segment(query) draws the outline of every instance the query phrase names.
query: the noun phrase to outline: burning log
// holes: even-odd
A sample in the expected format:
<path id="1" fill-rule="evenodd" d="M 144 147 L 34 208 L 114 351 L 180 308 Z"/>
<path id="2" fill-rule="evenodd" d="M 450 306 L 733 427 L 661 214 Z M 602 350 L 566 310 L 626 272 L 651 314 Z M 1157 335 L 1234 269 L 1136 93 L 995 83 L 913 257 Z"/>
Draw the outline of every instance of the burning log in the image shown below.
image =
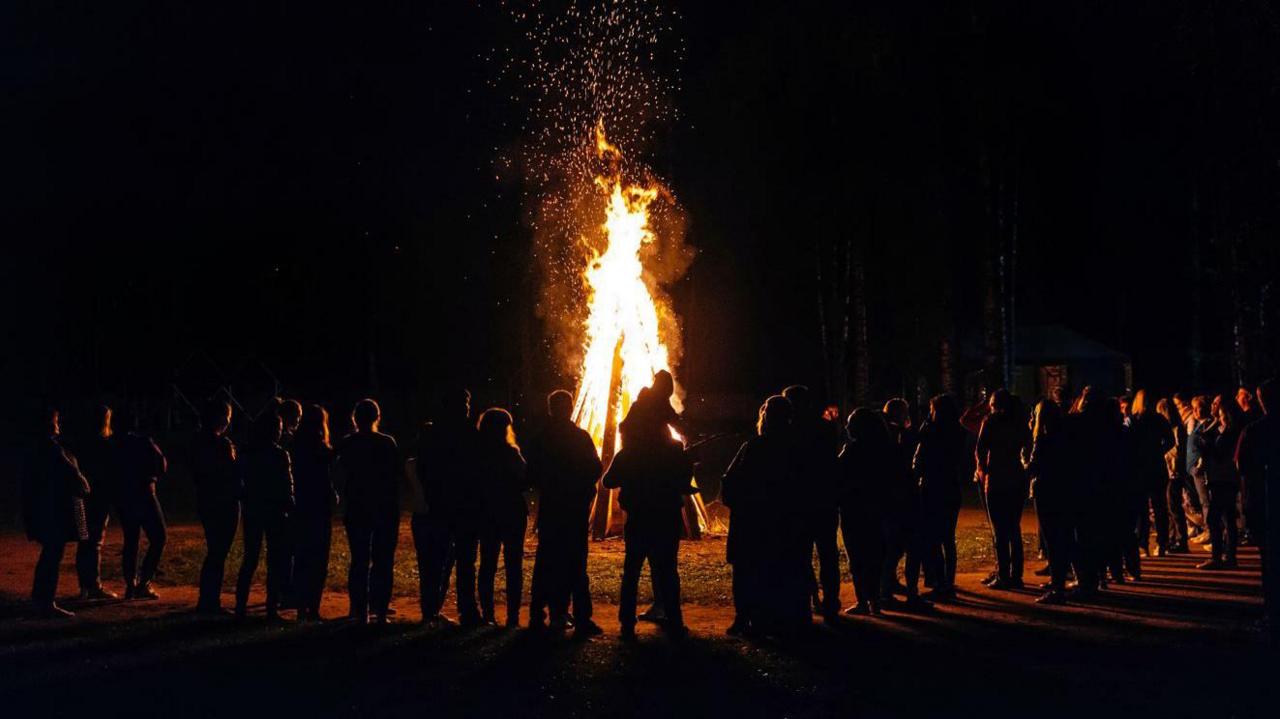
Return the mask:
<path id="1" fill-rule="evenodd" d="M 623 336 L 619 336 L 613 353 L 608 394 L 609 400 L 607 407 L 601 450 L 601 463 L 607 472 L 616 453 L 618 414 L 622 398 Z M 623 513 L 617 502 L 615 491 L 605 488 L 601 482 L 598 486 L 591 517 L 591 537 L 596 540 L 602 540 L 609 535 L 616 515 L 623 520 Z"/>

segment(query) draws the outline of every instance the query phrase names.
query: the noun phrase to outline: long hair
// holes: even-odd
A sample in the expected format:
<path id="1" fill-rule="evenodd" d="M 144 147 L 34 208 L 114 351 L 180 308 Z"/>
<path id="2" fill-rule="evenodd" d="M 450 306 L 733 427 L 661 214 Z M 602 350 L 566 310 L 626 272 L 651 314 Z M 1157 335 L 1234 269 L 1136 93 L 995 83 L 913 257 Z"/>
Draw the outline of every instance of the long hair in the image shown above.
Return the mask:
<path id="1" fill-rule="evenodd" d="M 789 424 L 793 416 L 793 407 L 790 401 L 781 395 L 773 395 L 766 399 L 759 409 L 756 429 L 758 435 L 763 436 L 775 434 Z"/>
<path id="2" fill-rule="evenodd" d="M 960 410 L 959 405 L 954 395 L 948 393 L 934 396 L 929 403 L 930 422 L 940 426 L 944 425 L 948 426 L 959 424 L 960 416 Z"/>
<path id="3" fill-rule="evenodd" d="M 518 448 L 514 431 L 512 415 L 505 409 L 494 407 L 482 412 L 477 422 L 477 429 L 480 441 L 487 444 L 506 444 L 514 448 Z"/>
<path id="4" fill-rule="evenodd" d="M 1156 412 L 1172 425 L 1178 425 L 1180 420 L 1175 416 L 1177 412 L 1168 398 L 1162 398 L 1156 402 Z"/>
<path id="5" fill-rule="evenodd" d="M 1230 400 L 1223 396 L 1219 395 L 1214 401 L 1215 409 L 1215 414 L 1219 421 L 1223 425 L 1223 429 L 1227 431 L 1239 428 L 1244 423 L 1244 415 L 1243 411 L 1235 401 Z"/>
<path id="6" fill-rule="evenodd" d="M 853 442 L 879 446 L 887 446 L 892 442 L 887 425 L 881 412 L 865 407 L 861 407 L 854 410 L 849 416 L 846 426 L 846 433 Z"/>
<path id="7" fill-rule="evenodd" d="M 1045 437 L 1056 435 L 1061 430 L 1063 417 L 1060 407 L 1054 402 L 1046 398 L 1037 403 L 1034 411 L 1033 432 L 1033 438 L 1039 440 Z"/>
<path id="8" fill-rule="evenodd" d="M 298 440 L 314 444 L 329 449 L 331 445 L 329 425 L 329 414 L 325 408 L 317 404 L 310 404 L 303 409 L 297 432 Z"/>
<path id="9" fill-rule="evenodd" d="M 1130 415 L 1136 417 L 1140 417 L 1146 414 L 1147 409 L 1147 395 L 1145 389 L 1139 389 L 1134 395 L 1130 407 Z"/>

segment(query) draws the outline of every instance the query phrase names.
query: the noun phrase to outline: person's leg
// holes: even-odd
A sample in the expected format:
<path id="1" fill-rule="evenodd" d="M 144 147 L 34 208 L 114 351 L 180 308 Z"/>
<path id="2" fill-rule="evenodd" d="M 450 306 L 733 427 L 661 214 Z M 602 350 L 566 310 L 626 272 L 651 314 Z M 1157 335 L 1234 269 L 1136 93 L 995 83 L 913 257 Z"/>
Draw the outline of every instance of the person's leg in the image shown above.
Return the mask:
<path id="1" fill-rule="evenodd" d="M 233 543 L 236 530 L 239 520 L 239 504 L 232 504 L 226 507 L 206 509 L 202 518 L 206 542 L 206 555 L 201 569 L 198 608 L 215 611 L 221 607 L 221 593 L 225 572 L 225 564 Z"/>
<path id="2" fill-rule="evenodd" d="M 348 576 L 349 615 L 360 622 L 367 621 L 369 610 L 370 569 L 372 533 L 370 523 L 360 519 L 348 518 L 344 524 L 348 540 L 350 561 Z"/>
<path id="3" fill-rule="evenodd" d="M 1223 511 L 1224 517 L 1225 539 L 1225 560 L 1233 564 L 1236 560 L 1239 535 L 1237 509 L 1237 502 L 1239 494 L 1237 489 L 1233 488 L 1229 490 L 1230 498 Z"/>
<path id="4" fill-rule="evenodd" d="M 40 552 L 33 576 L 32 599 L 33 604 L 40 610 L 48 610 L 54 606 L 56 597 L 60 565 L 65 553 L 65 544 L 58 541 L 42 543 Z"/>
<path id="5" fill-rule="evenodd" d="M 464 528 L 459 535 L 456 545 L 456 597 L 459 620 L 464 623 L 476 623 L 481 619 L 476 600 L 476 562 L 479 545 L 479 534 L 473 528 Z"/>
<path id="6" fill-rule="evenodd" d="M 1188 539 L 1188 522 L 1183 503 L 1182 491 L 1183 483 L 1180 477 L 1173 477 L 1168 482 L 1165 493 L 1165 501 L 1168 508 L 1168 520 L 1170 524 L 1170 548 L 1181 549 L 1186 547 Z"/>
<path id="7" fill-rule="evenodd" d="M 101 592 L 100 565 L 101 552 L 109 519 L 109 505 L 104 499 L 95 499 L 92 494 L 86 502 L 86 520 L 89 537 L 77 543 L 75 561 L 79 587 L 82 596 L 87 596 Z"/>
<path id="8" fill-rule="evenodd" d="M 961 506 L 961 499 L 958 494 L 944 506 L 943 522 L 939 526 L 941 534 L 941 551 L 943 559 L 943 570 L 941 578 L 948 590 L 954 589 L 958 564 L 958 552 L 956 539 L 958 522 Z"/>
<path id="9" fill-rule="evenodd" d="M 426 554 L 427 568 L 424 580 L 427 604 L 424 610 L 424 618 L 436 617 L 441 614 L 448 592 L 451 569 L 451 560 L 453 552 L 453 536 L 448 521 L 438 516 L 428 514 L 425 521 Z"/>
<path id="10" fill-rule="evenodd" d="M 318 617 L 325 588 L 327 583 L 332 545 L 332 517 L 330 512 L 326 511 L 319 519 L 315 528 L 316 534 L 315 538 L 314 571 L 311 578 L 310 603 L 309 610 L 313 617 Z"/>
<path id="11" fill-rule="evenodd" d="M 482 619 L 486 622 L 495 622 L 494 589 L 499 551 L 501 546 L 499 534 L 496 529 L 491 527 L 485 529 L 481 534 L 479 545 L 480 551 L 478 586 L 478 595 Z"/>
<path id="12" fill-rule="evenodd" d="M 840 581 L 839 550 L 836 536 L 839 522 L 837 510 L 833 507 L 823 508 L 822 521 L 813 543 L 816 547 L 819 566 L 819 576 L 822 592 L 821 609 L 825 615 L 833 616 L 840 611 Z"/>
<path id="13" fill-rule="evenodd" d="M 132 588 L 137 583 L 138 573 L 138 560 L 141 526 L 137 516 L 137 510 L 132 507 L 133 501 L 121 507 L 120 514 L 122 537 L 122 572 L 125 585 L 127 590 Z"/>
<path id="14" fill-rule="evenodd" d="M 647 546 L 643 534 L 629 527 L 624 530 L 625 536 L 624 562 L 620 586 L 619 613 L 619 621 L 624 631 L 634 628 L 637 618 L 636 611 L 638 588 L 641 570 L 646 557 Z"/>
<path id="15" fill-rule="evenodd" d="M 251 585 L 259 563 L 265 531 L 263 525 L 255 518 L 246 515 L 244 520 L 243 533 L 243 554 L 240 568 L 238 573 L 236 589 L 236 614 L 243 616 L 246 610 Z"/>
<path id="16" fill-rule="evenodd" d="M 506 583 L 506 626 L 511 627 L 518 626 L 520 610 L 523 593 L 523 571 L 524 541 L 527 525 L 527 518 L 521 515 L 519 518 L 513 517 L 511 526 L 506 528 L 502 542 L 503 555 Z"/>
<path id="17" fill-rule="evenodd" d="M 371 547 L 370 608 L 379 620 L 383 620 L 387 615 L 392 595 L 394 575 L 395 554 L 398 543 L 399 527 L 399 515 L 379 519 L 372 528 Z"/>
<path id="18" fill-rule="evenodd" d="M 1154 529 L 1156 533 L 1156 545 L 1162 555 L 1166 554 L 1169 548 L 1170 524 L 1170 512 L 1166 486 L 1161 486 L 1157 488 L 1153 487 L 1148 493 L 1149 502 L 1154 520 Z"/>
<path id="19" fill-rule="evenodd" d="M 266 614 L 269 619 L 277 617 L 281 598 L 281 593 L 285 580 L 285 574 L 288 570 L 288 555 L 285 550 L 287 530 L 282 518 L 276 518 L 265 528 L 266 558 Z"/>
<path id="20" fill-rule="evenodd" d="M 1011 568 L 1012 558 L 1011 549 L 1012 545 L 1009 515 L 1006 499 L 1007 495 L 1003 492 L 988 490 L 986 496 L 988 511 L 994 536 L 997 571 L 998 576 L 1003 580 L 1008 581 L 1012 578 Z"/>
<path id="21" fill-rule="evenodd" d="M 564 587 L 568 587 L 572 600 L 574 621 L 576 626 L 581 627 L 592 623 L 593 610 L 588 569 L 589 548 L 586 527 L 590 509 L 587 506 L 581 514 L 582 520 L 571 524 L 566 534 L 566 557 Z"/>
<path id="22" fill-rule="evenodd" d="M 434 584 L 435 580 L 431 573 L 431 563 L 429 558 L 432 547 L 429 533 L 428 518 L 422 514 L 414 513 L 411 518 L 411 532 L 415 553 L 416 563 L 419 575 L 419 602 L 423 620 L 427 620 L 435 616 L 434 605 Z"/>
<path id="23" fill-rule="evenodd" d="M 143 530 L 146 534 L 148 542 L 148 549 L 143 559 L 138 578 L 139 585 L 147 585 L 154 579 L 167 541 L 167 529 L 163 512 L 153 488 L 140 505 L 140 521 Z"/>
<path id="24" fill-rule="evenodd" d="M 660 588 L 665 617 L 664 628 L 671 630 L 679 630 L 684 628 L 681 600 L 678 566 L 679 532 L 672 532 L 665 536 L 657 537 L 650 555 L 650 567 Z"/>

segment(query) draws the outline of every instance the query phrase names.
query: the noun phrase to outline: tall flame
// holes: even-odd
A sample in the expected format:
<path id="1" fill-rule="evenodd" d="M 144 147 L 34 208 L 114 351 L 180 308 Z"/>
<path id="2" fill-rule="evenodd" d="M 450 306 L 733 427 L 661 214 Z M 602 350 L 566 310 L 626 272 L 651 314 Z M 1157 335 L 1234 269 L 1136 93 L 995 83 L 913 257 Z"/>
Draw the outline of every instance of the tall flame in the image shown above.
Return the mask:
<path id="1" fill-rule="evenodd" d="M 606 432 L 606 420 L 612 402 L 615 421 L 620 421 L 641 389 L 649 384 L 657 370 L 670 370 L 668 349 L 660 338 L 658 310 L 655 301 L 643 279 L 642 248 L 656 239 L 649 225 L 649 207 L 660 195 L 661 187 L 655 184 L 639 185 L 625 182 L 621 170 L 621 152 L 606 139 L 603 121 L 598 121 L 595 130 L 595 150 L 598 158 L 607 162 L 610 173 L 595 177 L 595 183 L 605 201 L 603 229 L 607 244 L 603 253 L 596 252 L 584 273 L 588 294 L 589 309 L 585 337 L 585 351 L 575 409 L 575 422 L 590 433 L 598 448 L 602 448 Z M 617 396 L 609 396 L 616 352 L 621 358 L 621 380 Z"/>

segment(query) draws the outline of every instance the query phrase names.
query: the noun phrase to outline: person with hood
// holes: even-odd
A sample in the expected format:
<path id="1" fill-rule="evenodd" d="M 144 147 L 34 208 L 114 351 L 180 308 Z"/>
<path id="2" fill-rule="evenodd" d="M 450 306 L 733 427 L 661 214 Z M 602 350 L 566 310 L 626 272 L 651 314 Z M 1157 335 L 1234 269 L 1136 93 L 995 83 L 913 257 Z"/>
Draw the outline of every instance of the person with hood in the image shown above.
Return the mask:
<path id="1" fill-rule="evenodd" d="M 1001 388 L 992 394 L 990 400 L 990 413 L 983 421 L 979 430 L 975 452 L 977 468 L 993 529 L 997 562 L 997 576 L 987 584 L 994 589 L 1016 589 L 1023 585 L 1023 550 L 1021 528 L 1021 517 L 1029 492 L 1029 485 L 1022 463 L 1022 455 L 1029 442 L 1028 431 L 1024 418 L 1020 416 L 1013 395 Z"/>
<path id="2" fill-rule="evenodd" d="M 295 489 L 290 456 L 279 444 L 282 428 L 280 417 L 271 413 L 264 413 L 253 426 L 250 446 L 239 461 L 244 482 L 243 557 L 237 580 L 235 614 L 238 620 L 246 618 L 249 593 L 260 559 L 265 539 L 267 560 L 266 599 L 265 605 L 267 621 L 280 622 L 279 610 L 288 573 L 290 516 L 295 506 Z"/>
<path id="3" fill-rule="evenodd" d="M 884 558 L 884 523 L 896 470 L 897 448 L 880 412 L 870 408 L 858 408 L 851 413 L 846 424 L 846 441 L 838 458 L 839 466 L 838 504 L 840 511 L 841 531 L 856 596 L 856 604 L 844 611 L 850 615 L 880 614 L 881 582 Z"/>
<path id="4" fill-rule="evenodd" d="M 24 524 L 28 538 L 42 545 L 34 573 L 31 597 L 35 612 L 42 618 L 72 618 L 73 613 L 57 605 L 56 597 L 60 566 L 67 544 L 85 540 L 89 537 L 85 509 L 85 498 L 90 495 L 90 486 L 80 471 L 77 460 L 61 443 L 60 414 L 56 409 L 43 413 L 43 430 L 31 449 L 22 474 L 22 501 Z"/>
<path id="5" fill-rule="evenodd" d="M 565 390 L 556 390 L 547 396 L 548 422 L 526 451 L 528 483 L 538 492 L 538 542 L 532 578 L 530 627 L 543 626 L 545 612 L 549 611 L 551 627 L 558 630 L 568 627 L 569 604 L 572 597 L 573 612 L 572 625 L 576 636 L 587 637 L 600 634 L 602 630 L 592 619 L 592 605 L 587 571 L 589 518 L 602 466 L 590 434 L 572 423 L 573 396 Z"/>

